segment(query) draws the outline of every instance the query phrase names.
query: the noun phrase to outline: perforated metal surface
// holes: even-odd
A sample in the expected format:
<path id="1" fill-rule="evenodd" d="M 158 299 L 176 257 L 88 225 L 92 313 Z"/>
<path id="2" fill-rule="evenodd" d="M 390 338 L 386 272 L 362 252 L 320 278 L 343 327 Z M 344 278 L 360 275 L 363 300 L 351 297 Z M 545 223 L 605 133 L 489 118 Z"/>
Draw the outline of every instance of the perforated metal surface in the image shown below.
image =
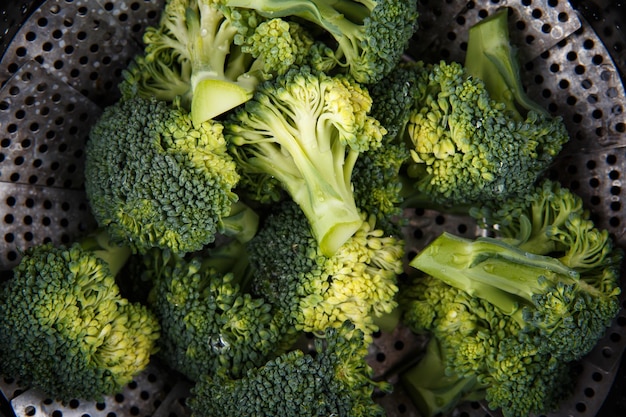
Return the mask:
<path id="1" fill-rule="evenodd" d="M 48 0 L 44 2 L 16 1 L 10 12 L 0 10 L 7 28 L 0 27 L 0 44 L 6 52 L 0 63 L 0 174 L 0 270 L 12 267 L 19 259 L 20 250 L 45 241 L 66 242 L 94 225 L 82 189 L 82 156 L 88 129 L 104 106 L 118 98 L 115 86 L 130 58 L 140 50 L 140 36 L 147 25 L 156 23 L 163 1 L 134 0 Z M 468 27 L 503 5 L 515 9 L 511 22 L 513 42 L 518 45 L 524 68 L 524 81 L 530 95 L 555 114 L 562 115 L 572 139 L 547 175 L 574 189 L 583 199 L 598 224 L 611 232 L 622 247 L 626 245 L 622 176 L 626 174 L 626 97 L 618 68 L 610 53 L 620 56 L 618 31 L 609 32 L 612 48 L 608 49 L 586 19 L 565 0 L 489 0 L 473 1 L 443 0 L 419 0 L 421 31 L 408 52 L 414 59 L 463 61 Z M 22 389 L 12 379 L 0 378 L 0 389 L 12 402 L 12 406 L 18 416 L 188 416 L 184 401 L 190 386 L 155 362 L 119 395 L 99 403 L 77 401 L 60 405 L 36 391 Z M 598 346 L 578 367 L 580 374 L 575 394 L 550 416 L 595 416 L 610 387 L 626 342 L 626 314 L 623 310 Z M 394 381 L 399 370 L 418 359 L 425 342 L 401 327 L 390 334 L 378 334 L 371 348 L 370 360 L 376 375 Z M 410 222 L 407 231 L 407 259 L 444 230 L 470 237 L 480 233 L 472 219 L 422 210 L 405 210 Z M 419 416 L 404 393 L 398 388 L 394 393 L 378 398 L 389 416 Z M 500 416 L 477 403 L 464 405 L 453 413 L 458 417 Z M 25 20 L 17 29 L 14 22 Z"/>

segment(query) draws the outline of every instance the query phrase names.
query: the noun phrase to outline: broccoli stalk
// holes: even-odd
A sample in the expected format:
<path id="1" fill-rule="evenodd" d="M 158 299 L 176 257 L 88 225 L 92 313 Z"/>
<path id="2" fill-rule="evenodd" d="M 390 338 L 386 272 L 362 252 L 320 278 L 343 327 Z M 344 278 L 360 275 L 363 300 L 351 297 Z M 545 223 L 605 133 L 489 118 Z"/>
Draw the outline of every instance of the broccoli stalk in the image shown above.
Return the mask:
<path id="1" fill-rule="evenodd" d="M 485 399 L 484 385 L 478 382 L 477 375 L 464 376 L 446 371 L 448 367 L 438 339 L 433 337 L 426 346 L 424 354 L 417 363 L 400 374 L 400 381 L 402 388 L 406 390 L 411 399 L 418 409 L 422 417 L 432 417 L 446 414 L 451 411 L 456 405 L 465 401 L 476 401 Z"/>
<path id="2" fill-rule="evenodd" d="M 508 22 L 508 8 L 503 8 L 492 15 L 480 21 L 469 29 L 468 45 L 464 66 L 469 74 L 483 81 L 491 97 L 504 105 L 511 118 L 518 121 L 523 121 L 529 111 L 533 111 L 544 117 L 550 117 L 546 110 L 527 95 L 521 81 L 521 73 L 517 51 L 510 41 Z"/>
<path id="3" fill-rule="evenodd" d="M 286 18 L 295 17 L 306 20 L 326 32 L 337 45 L 331 45 L 329 41 L 319 42 L 312 48 L 310 64 L 317 69 L 327 72 L 336 67 L 344 69 L 355 78 L 358 83 L 374 83 L 390 71 L 401 59 L 410 39 L 416 31 L 418 13 L 415 1 L 400 0 L 386 1 L 358 0 L 340 0 L 331 2 L 318 0 L 230 0 L 226 2 L 229 6 L 252 9 L 265 16 Z"/>
<path id="4" fill-rule="evenodd" d="M 132 303 L 121 295 L 115 278 L 125 264 L 131 252 L 129 248 L 116 246 L 101 229 L 92 234 L 67 246 L 55 246 L 49 243 L 31 247 L 25 251 L 19 263 L 13 270 L 13 277 L 0 285 L 0 373 L 14 377 L 26 386 L 38 388 L 57 399 L 68 401 L 74 398 L 99 401 L 103 396 L 115 394 L 147 366 L 152 354 L 156 352 L 156 342 L 160 334 L 160 325 L 152 312 L 139 303 Z"/>
<path id="5" fill-rule="evenodd" d="M 224 134 L 231 145 L 231 153 L 249 182 L 243 185 L 255 192 L 267 176 L 276 179 L 307 216 L 323 254 L 332 255 L 361 227 L 362 219 L 355 202 L 351 180 L 353 168 L 360 152 L 379 147 L 385 131 L 376 120 L 367 115 L 372 102 L 366 90 L 345 76 L 332 77 L 324 74 L 311 72 L 307 66 L 289 72 L 259 86 L 254 98 L 238 109 L 224 123 Z"/>

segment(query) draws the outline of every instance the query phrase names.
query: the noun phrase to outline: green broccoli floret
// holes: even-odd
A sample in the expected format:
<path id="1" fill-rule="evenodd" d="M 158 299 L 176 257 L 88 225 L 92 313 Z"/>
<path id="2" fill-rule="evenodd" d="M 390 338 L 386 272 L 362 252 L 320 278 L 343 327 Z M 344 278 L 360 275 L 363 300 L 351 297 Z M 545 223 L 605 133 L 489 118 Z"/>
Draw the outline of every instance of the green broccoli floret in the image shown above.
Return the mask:
<path id="1" fill-rule="evenodd" d="M 488 238 L 467 239 L 444 233 L 436 239 L 411 261 L 412 266 L 474 296 L 485 300 L 497 307 L 505 314 L 509 314 L 548 351 L 567 360 L 579 359 L 593 348 L 619 310 L 619 263 L 618 249 L 604 251 L 594 269 L 582 269 L 575 266 L 570 267 L 556 257 L 537 255 L 496 239 Z M 590 257 L 597 255 L 595 248 L 586 247 L 589 252 Z M 588 228 L 573 232 L 585 234 Z"/>
<path id="2" fill-rule="evenodd" d="M 134 251 L 144 252 L 153 247 L 168 248 L 177 253 L 185 253 L 195 251 L 214 241 L 217 233 L 230 234 L 247 241 L 255 232 L 258 220 L 256 213 L 240 200 L 233 190 L 239 180 L 236 163 L 228 153 L 222 125 L 214 120 L 197 125 L 193 124 L 188 112 L 162 101 L 136 97 L 128 100 L 121 100 L 106 108 L 91 130 L 86 149 L 85 174 L 85 187 L 94 217 L 100 226 L 106 229 L 115 241 L 131 246 Z"/>
<path id="3" fill-rule="evenodd" d="M 351 181 L 352 170 L 360 152 L 379 148 L 385 131 L 376 120 L 367 115 L 371 105 L 371 99 L 367 91 L 347 76 L 331 76 L 313 72 L 307 67 L 301 67 L 260 85 L 254 98 L 238 109 L 224 122 L 224 134 L 230 145 L 231 152 L 246 179 L 242 185 L 253 192 L 268 191 L 263 184 L 276 181 L 302 209 L 309 221 L 320 248 L 325 255 L 331 256 L 361 227 L 362 219 L 355 202 Z"/>
<path id="4" fill-rule="evenodd" d="M 408 149 L 404 145 L 385 139 L 381 148 L 374 150 L 368 150 L 361 153 L 355 163 L 352 174 L 353 191 L 356 205 L 359 209 L 372 215 L 376 218 L 377 227 L 390 234 L 398 235 L 404 223 L 402 216 L 402 206 L 404 202 L 402 191 L 404 185 L 402 173 L 402 168 L 410 156 Z"/>
<path id="5" fill-rule="evenodd" d="M 297 23 L 275 18 L 264 18 L 250 10 L 233 8 L 213 0 L 167 0 L 158 25 L 148 27 L 144 34 L 144 50 L 126 70 L 120 87 L 123 97 L 132 97 L 136 95 L 147 98 L 155 97 L 160 100 L 173 101 L 179 97 L 185 109 L 190 109 L 193 122 L 197 124 L 216 117 L 250 99 L 258 83 L 286 71 L 290 66 L 302 63 L 313 43 L 312 37 Z"/>
<path id="6" fill-rule="evenodd" d="M 606 231 L 596 228 L 577 195 L 555 182 L 545 180 L 524 197 L 508 199 L 497 210 L 488 205 L 476 207 L 470 210 L 488 230 L 490 237 L 462 238 L 445 232 L 431 242 L 410 261 L 409 265 L 425 274 L 401 289 L 399 302 L 402 308 L 404 322 L 416 332 L 430 332 L 440 345 L 447 376 L 462 379 L 476 376 L 489 406 L 494 409 L 500 408 L 507 417 L 550 411 L 571 389 L 570 375 L 572 362 L 580 359 L 593 349 L 619 311 L 619 274 L 623 255 Z M 417 385 L 415 392 L 433 395 L 418 377 L 410 377 L 408 383 Z"/>
<path id="7" fill-rule="evenodd" d="M 376 319 L 392 312 L 396 308 L 397 277 L 403 270 L 404 245 L 400 238 L 386 235 L 376 227 L 372 217 L 363 221 L 359 230 L 331 257 L 324 256 L 315 240 L 306 219 L 295 203 L 287 201 L 274 208 L 253 239 L 247 243 L 250 260 L 255 272 L 251 285 L 253 293 L 263 297 L 280 311 L 286 323 L 284 327 L 291 327 L 300 332 L 319 332 L 328 327 L 338 327 L 346 320 L 352 321 L 357 328 L 365 332 L 367 340 L 371 341 L 373 332 L 378 330 Z"/>
<path id="8" fill-rule="evenodd" d="M 387 74 L 376 83 L 367 86 L 369 93 L 372 98 L 371 116 L 378 120 L 387 131 L 388 140 L 397 143 L 404 143 L 404 133 L 412 111 L 419 100 L 423 97 L 424 73 L 427 67 L 424 61 L 401 61 Z"/>
<path id="9" fill-rule="evenodd" d="M 54 398 L 65 401 L 73 399 L 100 400 L 103 396 L 117 393 L 148 365 L 151 355 L 156 352 L 156 343 L 160 330 L 156 317 L 144 306 L 130 302 L 120 294 L 115 278 L 130 255 L 130 248 L 113 245 L 101 231 L 66 246 L 57 246 L 47 243 L 31 247 L 25 251 L 11 278 L 0 285 L 0 371 L 17 379 L 26 386 L 38 388 Z"/>
<path id="10" fill-rule="evenodd" d="M 410 114 L 405 135 L 411 146 L 412 159 L 406 168 L 415 188 L 406 190 L 407 204 L 424 205 L 431 203 L 453 207 L 493 201 L 497 203 L 509 197 L 526 193 L 549 166 L 569 138 L 565 125 L 560 117 L 552 116 L 529 99 L 523 92 L 517 60 L 510 42 L 507 21 L 507 8 L 473 25 L 470 31 L 465 64 L 442 61 L 419 70 L 420 80 L 416 86 L 421 93 Z"/>
<path id="11" fill-rule="evenodd" d="M 322 30 L 329 39 L 323 39 L 322 35 L 315 36 L 317 41 L 311 50 L 308 63 L 320 71 L 327 72 L 337 68 L 352 75 L 358 83 L 374 83 L 390 71 L 399 62 L 418 26 L 417 22 L 418 14 L 416 1 L 406 0 L 389 0 L 383 1 L 361 0 L 340 0 L 336 1 L 314 0 L 227 0 L 226 4 L 236 7 L 252 9 L 264 16 L 292 19 L 299 18 L 312 24 L 317 28 Z"/>
<path id="12" fill-rule="evenodd" d="M 486 301 L 448 284 L 437 278 L 427 275 L 415 278 L 400 291 L 402 295 L 399 301 L 402 307 L 404 323 L 417 333 L 429 333 L 431 337 L 423 357 L 414 365 L 400 375 L 400 382 L 424 417 L 430 417 L 451 412 L 456 406 L 465 401 L 486 401 L 491 410 L 501 409 L 504 416 L 509 417 L 544 413 L 552 410 L 572 391 L 571 364 L 556 353 L 547 352 L 526 334 L 515 318 Z"/>
<path id="13" fill-rule="evenodd" d="M 147 302 L 161 323 L 161 336 L 158 342 L 159 351 L 157 355 L 169 366 L 185 375 L 195 382 L 205 375 L 214 375 L 220 370 L 235 378 L 240 376 L 247 370 L 261 365 L 273 356 L 281 336 L 282 329 L 275 325 L 271 305 L 261 298 L 253 297 L 247 292 L 250 273 L 243 244 L 236 240 L 218 247 L 187 258 L 174 255 L 167 251 L 152 251 L 144 256 L 144 280 L 152 282 L 153 286 Z"/>
<path id="14" fill-rule="evenodd" d="M 315 354 L 306 353 L 301 350 L 293 350 L 283 354 L 260 367 L 249 371 L 241 379 L 233 379 L 223 374 L 201 380 L 193 388 L 188 403 L 195 417 L 262 416 L 325 416 L 348 417 L 384 416 L 383 408 L 373 401 L 374 390 L 390 390 L 386 382 L 376 382 L 371 379 L 371 367 L 366 363 L 367 347 L 361 332 L 348 322 L 340 327 L 327 329 L 322 336 L 315 339 Z"/>

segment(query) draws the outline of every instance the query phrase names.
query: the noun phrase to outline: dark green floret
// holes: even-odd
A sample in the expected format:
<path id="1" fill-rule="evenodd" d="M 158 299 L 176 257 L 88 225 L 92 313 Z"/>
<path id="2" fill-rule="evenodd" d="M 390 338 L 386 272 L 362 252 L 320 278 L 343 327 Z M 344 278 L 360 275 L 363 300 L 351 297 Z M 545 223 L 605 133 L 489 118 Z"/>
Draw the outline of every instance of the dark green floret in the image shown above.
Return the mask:
<path id="1" fill-rule="evenodd" d="M 411 148 L 412 161 L 406 166 L 414 188 L 403 191 L 408 205 L 424 206 L 430 203 L 451 207 L 481 204 L 486 201 L 500 202 L 512 196 L 524 195 L 544 173 L 569 139 L 569 135 L 561 118 L 550 114 L 524 94 L 517 56 L 509 38 L 506 8 L 471 27 L 465 63 L 443 61 L 416 67 L 420 81 L 416 82 L 419 93 L 405 126 L 405 136 Z"/>
<path id="2" fill-rule="evenodd" d="M 224 134 L 242 175 L 242 188 L 253 194 L 273 189 L 264 186 L 278 181 L 281 187 L 300 207 L 310 222 L 313 233 L 324 255 L 331 256 L 361 227 L 362 219 L 354 199 L 351 178 L 355 162 L 361 152 L 379 148 L 385 131 L 376 120 L 368 115 L 372 103 L 368 92 L 351 78 L 343 75 L 331 76 L 304 68 L 292 69 L 285 74 L 263 84 L 258 87 L 254 98 L 232 113 L 224 123 Z M 275 195 L 262 194 L 259 198 L 263 201 L 279 200 L 282 196 L 279 189 L 274 189 Z"/>
<path id="3" fill-rule="evenodd" d="M 153 247 L 167 248 L 177 253 L 185 253 L 199 250 L 214 240 L 217 233 L 234 235 L 245 241 L 254 234 L 258 220 L 256 214 L 242 202 L 234 191 L 239 179 L 235 162 L 228 152 L 221 125 L 213 120 L 194 126 L 188 112 L 160 100 L 137 98 L 122 100 L 107 108 L 92 128 L 86 148 L 85 176 L 87 193 L 93 214 L 99 225 L 107 230 L 114 240 L 130 247 L 136 252 L 144 252 Z"/>
<path id="4" fill-rule="evenodd" d="M 145 306 L 130 302 L 120 294 L 116 281 L 116 276 L 130 255 L 130 248 L 113 245 L 104 233 L 100 232 L 67 246 L 55 246 L 50 243 L 34 246 L 25 251 L 20 262 L 13 270 L 13 277 L 0 285 L 0 373 L 17 379 L 22 386 L 38 388 L 53 398 L 65 401 L 73 399 L 100 400 L 105 396 L 117 393 L 148 365 L 151 355 L 155 353 L 160 330 L 156 317 Z"/>
<path id="5" fill-rule="evenodd" d="M 261 365 L 273 356 L 281 335 L 274 321 L 272 306 L 261 298 L 251 296 L 248 292 L 249 272 L 244 245 L 236 240 L 215 249 L 211 249 L 187 258 L 174 255 L 167 251 L 152 251 L 144 256 L 144 281 L 151 282 L 153 286 L 147 302 L 158 318 L 162 328 L 158 356 L 169 366 L 185 375 L 195 382 L 205 375 L 215 375 L 218 371 L 225 372 L 231 377 L 239 377 L 247 370 Z"/>
<path id="6" fill-rule="evenodd" d="M 375 83 L 399 63 L 417 28 L 417 2 L 408 0 L 387 0 L 383 1 L 361 0 L 342 0 L 329 2 L 324 0 L 228 0 L 222 2 L 234 7 L 248 8 L 268 17 L 291 19 L 297 18 L 304 20 L 323 32 L 315 37 L 316 42 L 311 49 L 308 64 L 323 72 L 348 72 L 358 83 Z"/>
<path id="7" fill-rule="evenodd" d="M 293 65 L 300 65 L 313 43 L 313 39 L 299 24 L 276 18 L 266 19 L 250 10 L 233 8 L 213 0 L 167 0 L 158 25 L 148 27 L 144 34 L 144 51 L 126 69 L 120 88 L 124 98 L 138 96 L 168 101 L 180 100 L 184 108 L 191 111 L 192 120 L 196 124 L 215 118 L 250 99 L 259 83 L 285 71 Z"/>
<path id="8" fill-rule="evenodd" d="M 383 416 L 385 411 L 371 398 L 375 390 L 389 390 L 389 385 L 384 382 L 374 382 L 371 378 L 371 367 L 366 363 L 367 346 L 364 342 L 363 333 L 346 323 L 338 328 L 331 328 L 315 339 L 315 355 L 296 349 L 283 354 L 260 367 L 249 371 L 241 379 L 233 379 L 223 374 L 201 380 L 192 390 L 189 405 L 195 417 L 264 416 L 312 416 L 365 417 Z"/>

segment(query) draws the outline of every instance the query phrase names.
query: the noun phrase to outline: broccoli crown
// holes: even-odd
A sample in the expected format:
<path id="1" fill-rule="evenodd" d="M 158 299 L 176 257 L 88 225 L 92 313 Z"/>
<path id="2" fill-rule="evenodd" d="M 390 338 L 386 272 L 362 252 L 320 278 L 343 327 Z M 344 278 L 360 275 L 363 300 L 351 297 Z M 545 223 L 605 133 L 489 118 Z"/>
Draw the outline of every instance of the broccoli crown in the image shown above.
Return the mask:
<path id="1" fill-rule="evenodd" d="M 322 30 L 328 39 L 323 39 L 320 34 L 318 40 L 310 51 L 309 64 L 321 71 L 327 72 L 334 69 L 349 73 L 360 83 L 375 83 L 391 70 L 400 60 L 417 28 L 417 4 L 413 1 L 402 0 L 384 1 L 363 1 L 343 0 L 330 2 L 318 0 L 228 0 L 227 4 L 236 7 L 252 9 L 262 15 L 289 19 L 300 18 Z"/>
<path id="2" fill-rule="evenodd" d="M 257 234 L 248 244 L 250 261 L 256 272 L 251 285 L 254 291 L 277 305 L 292 326 L 301 331 L 318 332 L 328 327 L 338 327 L 346 320 L 352 321 L 357 328 L 365 332 L 367 340 L 371 340 L 371 333 L 377 329 L 374 319 L 392 311 L 396 307 L 397 275 L 402 272 L 403 242 L 398 238 L 385 236 L 381 230 L 375 229 L 373 220 L 363 221 L 360 229 L 331 257 L 324 256 L 313 237 L 306 219 L 295 203 L 288 201 L 277 207 L 265 221 Z"/>
<path id="3" fill-rule="evenodd" d="M 285 353 L 257 368 L 250 370 L 241 379 L 233 379 L 223 374 L 205 378 L 198 382 L 192 390 L 189 405 L 196 417 L 255 415 L 282 416 L 335 416 L 339 417 L 382 416 L 384 410 L 371 399 L 375 388 L 387 389 L 387 384 L 374 382 L 370 379 L 371 369 L 365 360 L 367 349 L 362 333 L 347 323 L 338 328 L 327 329 L 322 337 L 315 340 L 315 356 L 296 349 Z"/>
<path id="4" fill-rule="evenodd" d="M 427 195 L 434 203 L 449 205 L 473 204 L 488 201 L 498 202 L 511 196 L 522 195 L 531 187 L 552 161 L 569 138 L 561 119 L 530 111 L 524 120 L 517 121 L 507 115 L 504 104 L 492 99 L 482 80 L 471 76 L 461 64 L 442 62 L 431 65 L 424 71 L 418 87 L 423 94 L 412 109 L 407 126 L 407 135 L 410 141 L 412 160 L 408 168 L 409 176 L 414 178 L 415 192 Z"/>
<path id="5" fill-rule="evenodd" d="M 546 351 L 523 331 L 522 327 L 514 318 L 483 299 L 474 297 L 467 292 L 450 285 L 435 277 L 426 275 L 415 278 L 402 288 L 399 301 L 402 307 L 404 321 L 415 332 L 432 334 L 423 358 L 400 377 L 402 382 L 425 417 L 432 417 L 441 412 L 448 412 L 461 402 L 469 400 L 486 400 L 491 410 L 500 409 L 505 417 L 514 417 L 534 413 L 538 414 L 553 410 L 572 388 L 571 369 L 569 362 L 558 356 Z"/>
<path id="6" fill-rule="evenodd" d="M 254 190 L 268 190 L 263 186 L 270 177 L 280 182 L 281 186 L 305 213 L 323 252 L 330 257 L 360 226 L 362 221 L 355 202 L 351 182 L 352 170 L 360 152 L 379 148 L 385 131 L 378 121 L 368 115 L 371 105 L 371 97 L 363 87 L 347 76 L 332 76 L 314 72 L 308 67 L 300 67 L 264 83 L 258 87 L 254 98 L 231 114 L 224 122 L 224 134 L 230 145 L 230 149 L 246 180 L 240 186 Z"/>
<path id="7" fill-rule="evenodd" d="M 271 356 L 279 336 L 278 329 L 274 324 L 271 306 L 261 298 L 254 298 L 242 288 L 239 274 L 221 269 L 222 259 L 214 259 L 209 255 L 185 258 L 160 251 L 152 251 L 144 256 L 144 275 L 154 284 L 148 299 L 150 304 L 162 327 L 158 356 L 168 365 L 194 381 L 198 380 L 204 375 L 213 375 L 220 370 L 227 371 L 231 377 L 238 377 L 248 369 L 261 365 Z"/>
<path id="8" fill-rule="evenodd" d="M 524 320 L 539 324 L 548 334 L 558 329 L 560 337 L 553 336 L 545 342 L 546 349 L 555 348 L 561 338 L 571 339 L 570 346 L 576 353 L 572 355 L 574 359 L 590 350 L 620 308 L 617 299 L 620 292 L 619 279 L 623 253 L 614 243 L 607 230 L 597 228 L 584 208 L 581 198 L 567 188 L 554 181 L 544 180 L 532 189 L 526 197 L 507 200 L 497 210 L 489 207 L 476 207 L 470 211 L 479 221 L 481 225 L 492 231 L 497 238 L 510 243 L 520 250 L 535 254 L 553 257 L 570 270 L 571 275 L 576 280 L 559 280 L 555 282 L 548 277 L 542 277 L 533 285 L 525 284 L 534 304 L 543 308 L 526 310 Z"/>
<path id="9" fill-rule="evenodd" d="M 505 201 L 499 209 L 488 205 L 469 210 L 493 236 L 467 239 L 444 233 L 427 245 L 409 264 L 426 275 L 400 290 L 404 321 L 415 331 L 429 332 L 440 341 L 447 373 L 463 378 L 474 375 L 485 388 L 485 398 L 491 408 L 501 408 L 506 417 L 545 412 L 555 407 L 570 389 L 570 365 L 591 351 L 619 311 L 619 274 L 623 252 L 614 245 L 607 232 L 595 227 L 578 196 L 555 182 L 545 180 L 526 196 Z M 417 378 L 408 380 L 413 384 L 420 384 Z"/>
<path id="10" fill-rule="evenodd" d="M 314 41 L 307 31 L 296 23 L 288 22 L 278 18 L 264 18 L 251 10 L 233 8 L 211 0 L 168 0 L 158 24 L 147 28 L 144 35 L 144 51 L 128 67 L 120 87 L 123 97 L 139 96 L 148 98 L 155 97 L 162 100 L 172 101 L 179 98 L 185 108 L 190 109 L 194 123 L 200 123 L 218 116 L 250 99 L 258 83 L 286 71 L 290 66 L 302 63 Z"/>
<path id="11" fill-rule="evenodd" d="M 412 266 L 474 296 L 487 301 L 502 310 L 502 314 L 509 314 L 519 322 L 529 337 L 533 337 L 544 350 L 567 361 L 579 359 L 593 348 L 619 310 L 619 268 L 621 257 L 612 251 L 606 252 L 603 260 L 598 262 L 595 270 L 587 271 L 568 266 L 555 257 L 534 254 L 493 238 L 463 239 L 444 232 L 410 262 Z M 445 270 L 437 270 L 445 266 Z"/>
<path id="12" fill-rule="evenodd" d="M 0 332 L 2 336 L 0 344 L 0 368 L 3 374 L 13 376 L 28 386 L 35 386 L 57 399 L 68 401 L 74 398 L 99 400 L 105 395 L 113 395 L 148 365 L 150 356 L 155 352 L 160 329 L 156 317 L 144 306 L 130 302 L 121 296 L 108 264 L 77 242 L 68 247 L 60 246 L 56 247 L 49 243 L 29 248 L 18 265 L 13 270 L 13 277 L 0 286 Z"/>
<path id="13" fill-rule="evenodd" d="M 153 247 L 166 248 L 182 253 L 198 250 L 215 239 L 215 234 L 223 229 L 223 220 L 229 216 L 238 197 L 233 191 L 239 179 L 234 160 L 228 154 L 221 123 L 210 121 L 194 127 L 187 112 L 173 107 L 160 100 L 137 98 L 119 101 L 106 109 L 92 128 L 86 148 L 86 191 L 95 218 L 100 226 L 106 228 L 114 239 L 130 246 L 136 251 L 143 252 Z"/>

